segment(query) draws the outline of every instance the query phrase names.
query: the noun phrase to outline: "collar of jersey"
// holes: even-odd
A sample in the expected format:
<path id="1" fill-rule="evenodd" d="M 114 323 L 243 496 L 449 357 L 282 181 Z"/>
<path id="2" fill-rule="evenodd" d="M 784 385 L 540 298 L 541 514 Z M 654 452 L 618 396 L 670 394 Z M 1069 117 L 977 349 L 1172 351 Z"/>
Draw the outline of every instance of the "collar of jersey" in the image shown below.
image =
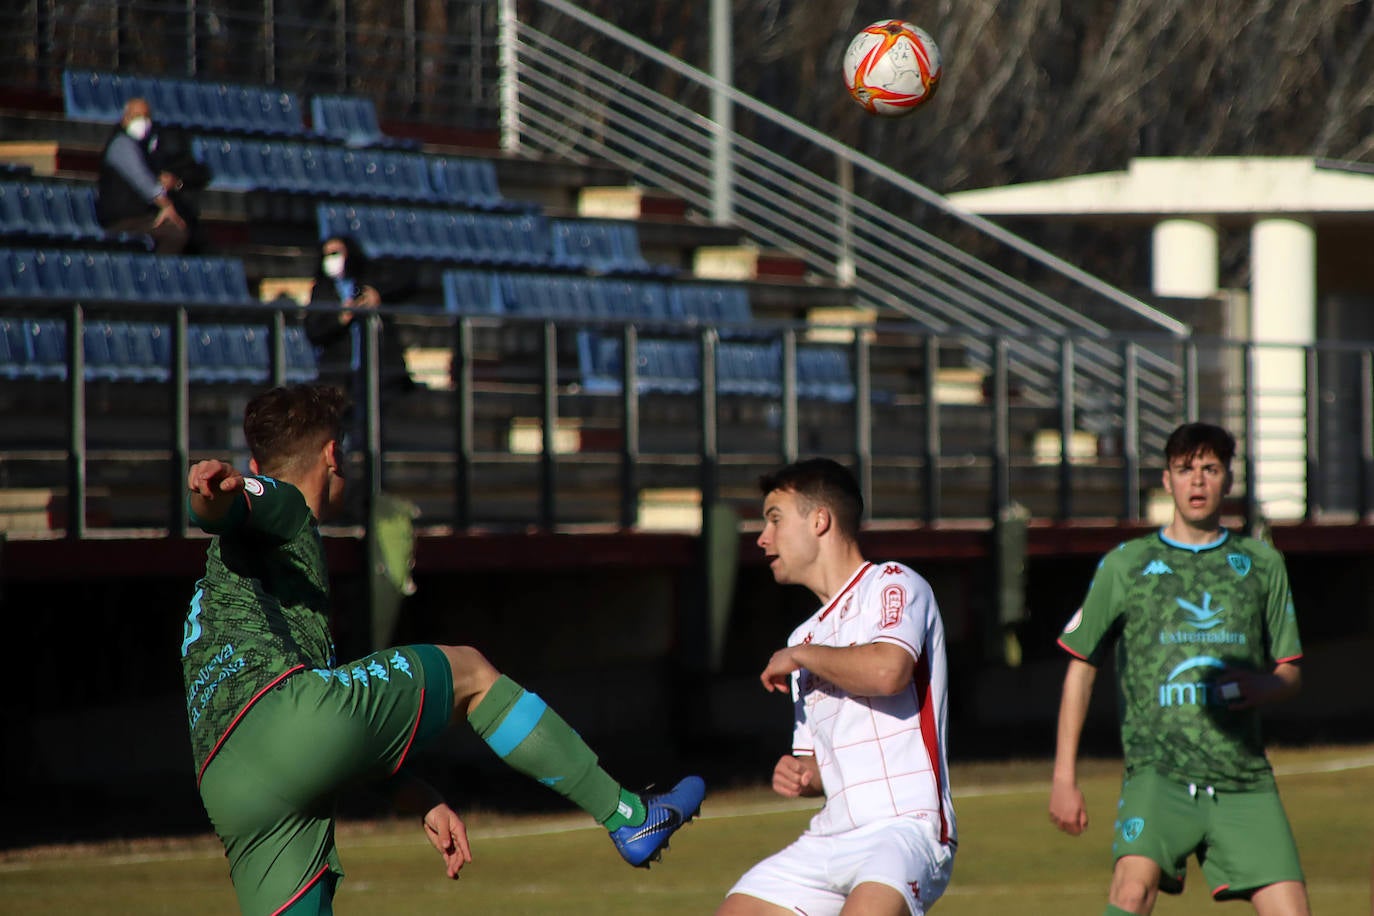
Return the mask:
<path id="1" fill-rule="evenodd" d="M 1157 532 L 1161 540 L 1172 547 L 1196 553 L 1215 548 L 1226 542 L 1230 536 L 1230 530 L 1222 528 L 1220 536 L 1215 541 L 1205 544 L 1197 545 L 1185 544 L 1172 539 L 1165 535 L 1163 527 Z"/>

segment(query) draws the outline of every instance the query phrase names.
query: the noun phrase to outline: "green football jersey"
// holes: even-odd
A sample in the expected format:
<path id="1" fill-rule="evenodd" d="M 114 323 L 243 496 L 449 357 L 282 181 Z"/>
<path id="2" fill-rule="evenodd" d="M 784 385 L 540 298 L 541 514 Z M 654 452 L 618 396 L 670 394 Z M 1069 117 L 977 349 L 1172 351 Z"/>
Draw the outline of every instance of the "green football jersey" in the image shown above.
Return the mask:
<path id="1" fill-rule="evenodd" d="M 206 532 L 215 534 L 208 551 L 205 575 L 198 581 L 184 629 L 181 651 L 189 723 L 195 760 L 199 773 L 239 716 L 262 691 L 289 672 L 301 668 L 331 668 L 336 659 L 329 623 L 328 571 L 317 521 L 299 490 L 290 484 L 260 476 L 246 477 L 242 496 L 224 518 L 213 524 L 197 521 Z"/>
<path id="2" fill-rule="evenodd" d="M 1278 662 L 1297 660 L 1302 653 L 1286 569 L 1280 553 L 1262 541 L 1225 532 L 1213 543 L 1198 547 L 1172 542 L 1160 532 L 1122 544 L 1102 559 L 1083 604 L 1066 625 L 1058 642 L 1070 653 L 1098 667 L 1114 644 L 1122 743 L 1127 768 L 1149 767 L 1169 777 L 1230 790 L 1273 785 L 1272 773 L 1265 755 L 1257 709 L 1231 711 L 1215 685 L 1225 667 L 1267 672 Z"/>

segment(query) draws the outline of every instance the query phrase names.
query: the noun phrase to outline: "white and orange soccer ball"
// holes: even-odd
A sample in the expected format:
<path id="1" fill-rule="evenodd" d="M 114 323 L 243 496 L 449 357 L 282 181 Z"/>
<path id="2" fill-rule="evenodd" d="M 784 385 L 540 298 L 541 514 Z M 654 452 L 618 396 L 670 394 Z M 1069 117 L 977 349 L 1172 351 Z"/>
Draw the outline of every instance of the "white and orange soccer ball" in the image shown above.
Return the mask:
<path id="1" fill-rule="evenodd" d="M 909 22 L 890 18 L 873 23 L 855 35 L 848 47 L 843 60 L 844 79 L 851 96 L 870 113 L 886 117 L 895 117 L 910 113 L 934 96 L 943 71 L 939 48 L 929 34 Z"/>

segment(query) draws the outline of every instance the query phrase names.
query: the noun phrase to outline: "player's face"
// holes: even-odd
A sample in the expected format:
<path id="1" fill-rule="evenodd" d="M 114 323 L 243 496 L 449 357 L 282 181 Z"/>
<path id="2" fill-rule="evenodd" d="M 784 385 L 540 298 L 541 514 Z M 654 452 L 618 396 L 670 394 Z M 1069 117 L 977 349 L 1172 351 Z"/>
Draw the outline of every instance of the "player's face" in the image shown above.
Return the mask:
<path id="1" fill-rule="evenodd" d="M 776 581 L 780 584 L 804 584 L 805 573 L 817 557 L 819 545 L 814 533 L 814 521 L 817 507 L 809 507 L 795 492 L 788 490 L 774 490 L 764 499 L 764 528 L 756 542 L 763 551 Z"/>
<path id="2" fill-rule="evenodd" d="M 1189 456 L 1179 456 L 1172 459 L 1163 474 L 1163 485 L 1172 498 L 1175 506 L 1175 518 L 1188 526 L 1201 529 L 1215 528 L 1220 518 L 1222 501 L 1230 488 L 1230 472 L 1211 450 L 1203 450 Z"/>

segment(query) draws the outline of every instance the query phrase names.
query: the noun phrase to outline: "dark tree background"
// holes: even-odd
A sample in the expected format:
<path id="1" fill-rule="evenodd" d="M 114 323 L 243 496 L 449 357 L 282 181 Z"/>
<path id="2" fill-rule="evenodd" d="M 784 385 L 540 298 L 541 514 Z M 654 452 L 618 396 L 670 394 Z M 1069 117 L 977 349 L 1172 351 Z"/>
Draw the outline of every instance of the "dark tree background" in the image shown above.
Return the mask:
<path id="1" fill-rule="evenodd" d="M 946 0 L 898 3 L 857 0 L 740 0 L 733 4 L 735 79 L 739 88 L 944 192 L 1123 168 L 1132 156 L 1301 155 L 1374 162 L 1374 13 L 1368 0 Z M 840 59 L 851 36 L 867 23 L 890 16 L 908 19 L 932 34 L 943 52 L 945 71 L 938 97 L 916 115 L 893 122 L 870 118 L 847 98 L 840 81 Z M 709 2 L 589 0 L 583 6 L 703 69 L 709 69 Z"/>

